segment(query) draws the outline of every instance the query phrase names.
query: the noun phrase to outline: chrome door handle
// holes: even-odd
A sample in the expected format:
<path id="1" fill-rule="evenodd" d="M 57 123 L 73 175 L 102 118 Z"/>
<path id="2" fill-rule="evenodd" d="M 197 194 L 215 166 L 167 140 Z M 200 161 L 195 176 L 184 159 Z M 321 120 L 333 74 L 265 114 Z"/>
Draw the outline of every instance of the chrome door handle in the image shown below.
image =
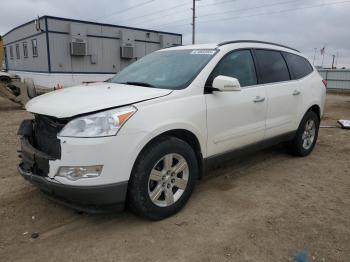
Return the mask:
<path id="1" fill-rule="evenodd" d="M 266 99 L 264 97 L 256 96 L 254 100 L 253 99 L 254 103 L 262 102 Z"/>
<path id="2" fill-rule="evenodd" d="M 291 94 L 294 96 L 300 95 L 301 93 L 301 92 L 297 90 L 293 90 L 295 91 Z"/>

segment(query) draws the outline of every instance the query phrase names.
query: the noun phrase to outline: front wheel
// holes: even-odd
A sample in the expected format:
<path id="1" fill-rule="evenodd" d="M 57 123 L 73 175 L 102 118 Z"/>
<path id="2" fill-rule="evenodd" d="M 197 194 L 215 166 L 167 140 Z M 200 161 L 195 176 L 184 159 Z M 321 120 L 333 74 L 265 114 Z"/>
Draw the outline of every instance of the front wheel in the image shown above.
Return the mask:
<path id="1" fill-rule="evenodd" d="M 305 156 L 311 153 L 316 143 L 318 137 L 319 125 L 320 123 L 319 118 L 316 113 L 312 111 L 308 111 L 304 116 L 300 124 L 296 134 L 294 138 L 291 142 L 290 147 L 292 154 L 299 156 Z"/>
<path id="2" fill-rule="evenodd" d="M 128 206 L 134 213 L 153 220 L 159 220 L 171 216 L 180 210 L 185 205 L 193 190 L 198 176 L 198 162 L 194 151 L 185 141 L 172 137 L 163 137 L 147 146 L 141 153 L 134 166 L 129 184 L 128 193 Z"/>

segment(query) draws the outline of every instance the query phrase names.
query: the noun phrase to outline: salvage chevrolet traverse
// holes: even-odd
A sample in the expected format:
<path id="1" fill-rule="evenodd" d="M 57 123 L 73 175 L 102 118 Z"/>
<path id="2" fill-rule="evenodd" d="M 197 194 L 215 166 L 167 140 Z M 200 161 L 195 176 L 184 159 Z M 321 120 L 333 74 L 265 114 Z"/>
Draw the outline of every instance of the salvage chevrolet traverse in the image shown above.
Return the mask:
<path id="1" fill-rule="evenodd" d="M 233 41 L 224 43 L 175 47 L 161 50 L 146 56 L 127 67 L 106 82 L 74 87 L 56 91 L 34 98 L 27 103 L 26 108 L 35 118 L 23 121 L 18 132 L 21 139 L 21 162 L 18 167 L 20 174 L 54 199 L 75 209 L 91 212 L 122 209 L 125 205 L 134 212 L 149 219 L 158 220 L 171 216 L 180 210 L 188 200 L 195 186 L 196 181 L 201 177 L 209 163 L 229 154 L 248 148 L 258 148 L 285 141 L 294 155 L 306 157 L 313 149 L 317 139 L 320 120 L 324 110 L 326 88 L 325 83 L 315 69 L 301 53 L 287 46 L 257 41 Z"/>

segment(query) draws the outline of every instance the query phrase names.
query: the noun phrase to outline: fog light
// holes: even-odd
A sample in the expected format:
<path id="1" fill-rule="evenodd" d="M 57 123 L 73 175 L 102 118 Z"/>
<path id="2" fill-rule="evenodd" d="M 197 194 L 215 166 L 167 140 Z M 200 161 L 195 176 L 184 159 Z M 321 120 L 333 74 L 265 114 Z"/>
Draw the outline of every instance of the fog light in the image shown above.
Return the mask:
<path id="1" fill-rule="evenodd" d="M 103 166 L 101 165 L 98 165 L 94 166 L 84 166 L 68 167 L 70 166 L 64 167 L 60 167 L 57 173 L 57 176 L 64 177 L 70 180 L 74 181 L 83 178 L 92 178 L 100 176 Z"/>

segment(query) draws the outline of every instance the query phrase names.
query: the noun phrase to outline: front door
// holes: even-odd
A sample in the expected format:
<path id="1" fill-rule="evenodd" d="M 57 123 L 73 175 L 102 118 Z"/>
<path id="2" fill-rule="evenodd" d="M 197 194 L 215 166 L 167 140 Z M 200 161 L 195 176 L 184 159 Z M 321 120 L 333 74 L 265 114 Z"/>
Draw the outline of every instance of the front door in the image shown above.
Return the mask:
<path id="1" fill-rule="evenodd" d="M 212 156 L 223 153 L 260 141 L 264 138 L 265 121 L 267 106 L 266 91 L 264 87 L 257 85 L 257 78 L 253 58 L 250 50 L 238 50 L 227 54 L 218 64 L 208 79 L 207 85 L 211 85 L 214 78 L 219 75 L 234 77 L 238 79 L 242 88 L 242 91 L 220 92 L 215 92 L 205 95 L 207 107 L 207 115 L 208 143 L 207 148 L 208 156 Z"/>

